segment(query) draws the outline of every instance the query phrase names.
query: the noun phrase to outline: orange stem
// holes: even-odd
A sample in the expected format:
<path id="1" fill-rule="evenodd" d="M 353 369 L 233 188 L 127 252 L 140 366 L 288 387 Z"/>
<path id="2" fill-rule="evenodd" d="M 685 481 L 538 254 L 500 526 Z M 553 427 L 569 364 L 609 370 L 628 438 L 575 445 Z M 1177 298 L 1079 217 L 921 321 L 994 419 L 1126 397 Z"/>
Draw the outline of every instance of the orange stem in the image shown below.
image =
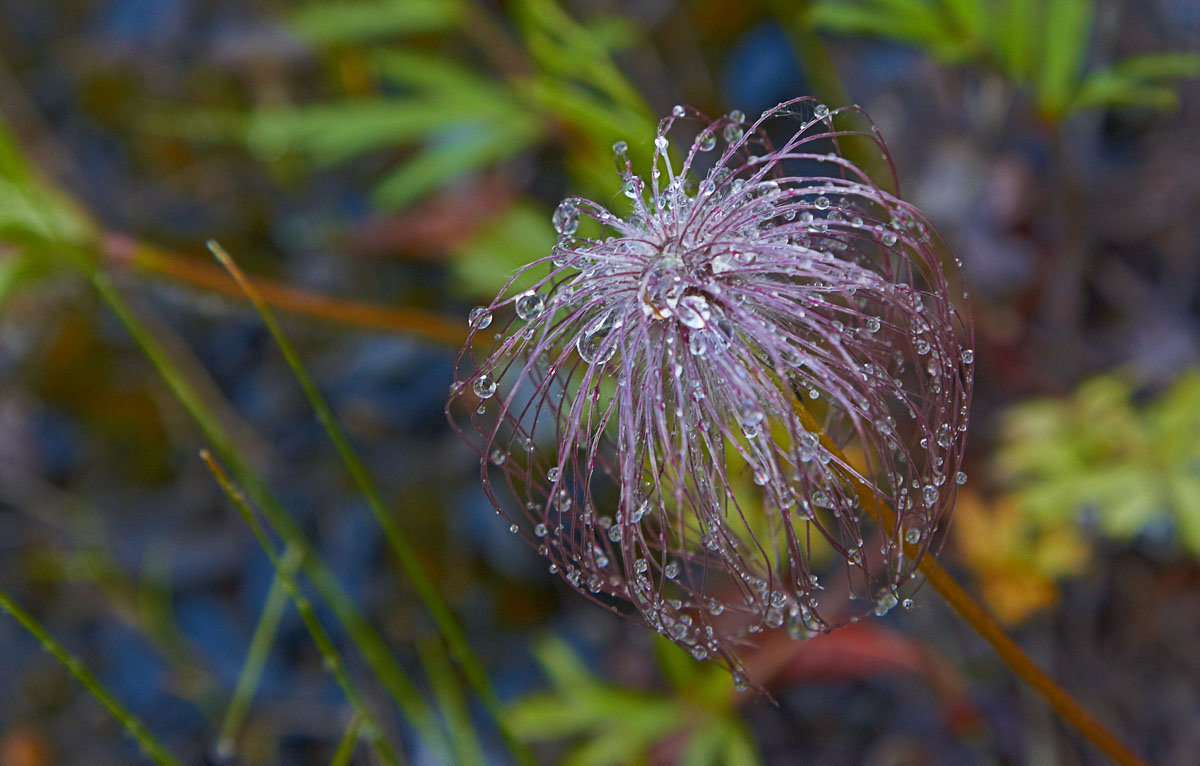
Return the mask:
<path id="1" fill-rule="evenodd" d="M 1119 740 L 1041 669 L 1007 634 L 987 610 L 974 600 L 929 553 L 921 553 L 917 561 L 918 567 L 926 576 L 928 581 L 954 610 L 981 636 L 988 642 L 1011 669 L 1046 699 L 1061 717 L 1118 764 L 1134 766 L 1145 763 Z M 864 508 L 884 528 L 894 528 L 895 518 L 891 509 L 878 502 L 876 492 L 854 473 L 847 473 Z M 827 435 L 807 408 L 799 401 L 796 411 L 804 427 L 819 436 L 820 443 L 844 465 L 851 465 L 840 449 Z M 905 544 L 905 550 L 910 558 L 915 558 L 916 546 Z"/>
<path id="2" fill-rule="evenodd" d="M 371 329 L 404 333 L 441 345 L 459 347 L 467 340 L 467 323 L 455 321 L 427 312 L 407 307 L 388 306 L 334 298 L 301 289 L 273 280 L 255 278 L 253 282 L 268 305 L 288 312 Z M 151 275 L 168 277 L 195 287 L 242 299 L 245 295 L 232 278 L 222 269 L 190 257 L 168 253 L 118 235 L 110 235 L 105 240 L 104 251 L 111 260 L 130 263 L 139 270 Z"/>

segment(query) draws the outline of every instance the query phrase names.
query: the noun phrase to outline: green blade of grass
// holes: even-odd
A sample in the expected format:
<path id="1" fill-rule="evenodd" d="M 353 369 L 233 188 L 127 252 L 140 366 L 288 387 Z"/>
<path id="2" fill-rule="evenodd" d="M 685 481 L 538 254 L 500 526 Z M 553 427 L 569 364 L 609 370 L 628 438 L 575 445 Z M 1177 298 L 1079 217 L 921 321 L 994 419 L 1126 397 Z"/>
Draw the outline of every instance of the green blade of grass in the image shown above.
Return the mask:
<path id="1" fill-rule="evenodd" d="M 1078 86 L 1087 53 L 1092 17 L 1092 0 L 1051 0 L 1046 7 L 1045 23 L 1036 86 L 1041 109 L 1047 116 L 1057 119 L 1062 117 L 1074 91 Z"/>
<path id="2" fill-rule="evenodd" d="M 332 640 L 319 621 L 312 606 L 295 581 L 295 577 L 302 555 L 298 547 L 289 545 L 281 555 L 275 550 L 275 546 L 257 520 L 244 495 L 231 481 L 206 449 L 201 455 L 218 484 L 252 530 L 275 570 L 277 580 L 296 606 L 298 613 L 312 636 L 326 668 L 333 676 L 357 716 L 370 730 L 370 742 L 376 753 L 385 764 L 398 764 L 399 760 L 393 748 L 383 735 L 382 730 L 348 673 L 345 663 Z M 227 746 L 233 741 L 224 739 L 224 730 L 218 747 Z"/>
<path id="3" fill-rule="evenodd" d="M 456 763 L 460 766 L 483 766 L 486 761 L 471 719 L 469 709 L 461 691 L 460 683 L 453 670 L 440 639 L 435 637 L 419 643 L 418 648 L 422 664 L 430 681 L 443 719 L 451 736 L 451 741 Z"/>
<path id="4" fill-rule="evenodd" d="M 289 594 L 281 574 L 277 573 L 273 579 L 241 671 L 219 732 L 217 748 L 219 752 L 230 752 L 246 718 L 251 702 L 260 682 L 267 658 L 289 599 Z M 289 575 L 293 577 L 299 562 L 298 557 L 293 556 L 280 563 L 289 566 Z"/>
<path id="5" fill-rule="evenodd" d="M 532 763 L 532 756 L 524 745 L 513 736 L 504 722 L 499 700 L 481 663 L 472 650 L 460 625 L 418 560 L 414 550 L 406 535 L 389 513 L 373 480 L 270 309 L 258 291 L 226 252 L 213 240 L 207 246 L 238 283 L 254 306 L 279 347 L 310 403 L 318 420 L 325 430 L 356 485 L 367 500 L 370 508 L 407 576 L 433 618 L 452 653 L 460 664 L 467 679 L 491 715 L 510 750 L 519 762 Z"/>
<path id="6" fill-rule="evenodd" d="M 449 753 L 435 716 L 382 637 L 362 614 L 265 482 L 254 469 L 230 432 L 152 331 L 136 314 L 109 277 L 89 254 L 89 247 L 97 245 L 101 239 L 99 228 L 82 210 L 75 211 L 80 227 L 86 231 L 83 242 L 67 241 L 53 225 L 55 217 L 45 201 L 34 195 L 26 195 L 27 203 L 38 212 L 53 246 L 85 277 L 128 332 L 176 399 L 184 408 L 260 510 L 274 531 L 300 552 L 300 567 L 346 631 L 357 649 L 417 733 L 440 760 L 448 760 Z M 0 172 L 16 161 L 5 153 L 9 147 L 0 139 Z M 49 183 L 39 177 L 37 183 L 54 191 Z M 68 197 L 66 206 L 77 210 Z"/>
<path id="7" fill-rule="evenodd" d="M 0 589 L 0 610 L 7 612 L 40 643 L 42 647 L 58 660 L 69 673 L 78 680 L 91 695 L 104 706 L 117 721 L 135 740 L 150 759 L 163 766 L 182 766 L 182 762 L 170 752 L 154 737 L 141 720 L 122 705 L 83 663 L 51 635 L 36 619 L 13 600 L 5 590 Z"/>
<path id="8" fill-rule="evenodd" d="M 356 715 L 351 718 L 330 762 L 330 766 L 350 766 L 361 734 L 362 721 Z"/>
<path id="9" fill-rule="evenodd" d="M 350 636 L 357 649 L 425 742 L 440 755 L 449 755 L 436 720 L 416 686 L 408 677 L 383 639 L 365 618 L 310 544 L 301 529 L 285 510 L 237 446 L 236 442 L 146 325 L 142 323 L 109 278 L 86 254 L 76 251 L 73 260 L 134 339 L 177 399 L 193 418 L 220 457 L 275 531 L 287 542 L 301 550 L 301 569 Z"/>

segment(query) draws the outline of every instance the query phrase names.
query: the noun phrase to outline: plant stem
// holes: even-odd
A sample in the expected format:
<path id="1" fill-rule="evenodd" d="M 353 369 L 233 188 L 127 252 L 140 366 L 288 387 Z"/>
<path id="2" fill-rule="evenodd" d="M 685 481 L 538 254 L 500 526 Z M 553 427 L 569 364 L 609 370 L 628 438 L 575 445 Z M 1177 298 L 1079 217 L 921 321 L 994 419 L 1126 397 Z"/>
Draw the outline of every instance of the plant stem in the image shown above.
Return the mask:
<path id="1" fill-rule="evenodd" d="M 162 766 L 182 766 L 182 762 L 166 749 L 150 732 L 141 720 L 122 705 L 83 663 L 52 636 L 35 618 L 16 603 L 5 590 L 0 589 L 0 610 L 9 612 L 20 625 L 38 640 L 42 647 L 57 659 L 87 690 L 96 700 L 100 702 L 136 741 L 150 758 Z"/>
<path id="2" fill-rule="evenodd" d="M 389 306 L 334 298 L 271 280 L 256 278 L 254 284 L 268 304 L 288 312 L 370 329 L 397 332 L 438 344 L 459 347 L 465 342 L 467 335 L 466 323 L 409 307 Z M 224 270 L 191 257 L 169 253 L 120 235 L 109 234 L 104 236 L 103 251 L 108 261 L 132 264 L 136 269 L 151 275 L 168 278 L 198 288 L 244 299 L 244 293 Z"/>
<path id="3" fill-rule="evenodd" d="M 313 638 L 325 666 L 332 674 L 354 711 L 356 719 L 369 726 L 371 732 L 370 741 L 381 761 L 387 764 L 399 764 L 398 757 L 349 675 L 347 667 L 332 640 L 319 621 L 311 604 L 296 583 L 295 574 L 299 566 L 302 551 L 296 546 L 288 545 L 281 556 L 253 513 L 242 492 L 232 482 L 207 450 L 201 450 L 201 456 L 221 488 L 251 529 L 275 569 L 277 581 L 296 606 L 298 612 Z M 219 748 L 232 747 L 232 739 L 225 738 L 236 736 L 236 730 L 227 733 L 223 726 Z M 239 683 L 239 693 L 243 686 Z"/>
<path id="4" fill-rule="evenodd" d="M 411 543 L 386 506 L 370 474 L 354 449 L 336 417 L 309 374 L 261 294 L 229 256 L 215 241 L 208 241 L 208 248 L 234 279 L 255 307 L 277 344 L 353 480 L 366 499 L 371 510 L 405 573 L 433 618 L 451 651 L 460 664 L 467 679 L 492 717 L 511 752 L 522 763 L 532 763 L 532 756 L 505 724 L 501 703 L 482 664 L 472 649 L 460 624 L 421 564 Z"/>
<path id="5" fill-rule="evenodd" d="M 954 610 L 982 637 L 987 641 L 1010 668 L 1047 700 L 1063 719 L 1118 764 L 1133 766 L 1144 762 L 1109 731 L 1048 675 L 1008 636 L 986 609 L 973 599 L 929 553 L 917 553 L 916 546 L 904 543 L 905 552 L 911 558 L 917 558 L 918 569 L 926 575 L 928 581 Z M 853 485 L 863 507 L 883 529 L 895 528 L 895 518 L 892 509 L 879 502 L 875 491 L 852 471 L 845 468 L 844 473 Z M 821 445 L 832 454 L 842 467 L 850 463 L 841 450 L 824 431 L 809 410 L 797 399 L 796 412 L 805 429 L 818 435 Z"/>
<path id="6" fill-rule="evenodd" d="M 448 752 L 435 719 L 419 690 L 408 676 L 382 637 L 366 619 L 310 543 L 301 528 L 286 511 L 262 478 L 253 468 L 231 432 L 224 426 L 147 326 L 141 322 L 109 278 L 92 259 L 66 245 L 66 251 L 125 327 L 176 398 L 192 417 L 272 528 L 280 537 L 300 551 L 300 568 L 311 581 L 324 602 L 328 604 L 366 661 L 426 743 L 441 753 Z"/>
<path id="7" fill-rule="evenodd" d="M 218 752 L 232 751 L 262 677 L 263 671 L 289 598 L 289 593 L 281 575 L 277 573 L 273 579 L 265 601 L 244 662 L 218 734 L 217 743 Z M 281 565 L 287 564 L 293 575 L 298 565 L 298 557 L 285 555 Z"/>

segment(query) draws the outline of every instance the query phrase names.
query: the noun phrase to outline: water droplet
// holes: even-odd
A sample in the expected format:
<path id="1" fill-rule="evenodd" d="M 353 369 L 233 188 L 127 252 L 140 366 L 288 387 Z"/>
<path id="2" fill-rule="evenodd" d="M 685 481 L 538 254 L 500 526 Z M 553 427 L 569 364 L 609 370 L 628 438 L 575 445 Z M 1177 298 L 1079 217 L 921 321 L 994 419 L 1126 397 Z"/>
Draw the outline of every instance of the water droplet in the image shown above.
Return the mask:
<path id="1" fill-rule="evenodd" d="M 561 472 L 559 467 L 555 466 L 547 470 L 546 476 L 548 481 L 553 482 L 557 481 L 559 479 Z"/>
<path id="2" fill-rule="evenodd" d="M 519 533 L 519 526 L 516 524 L 510 524 L 509 529 L 510 533 L 515 534 Z"/>
<path id="3" fill-rule="evenodd" d="M 755 196 L 760 198 L 772 196 L 781 190 L 778 182 L 774 180 L 767 180 L 758 184 L 755 190 Z"/>
<path id="4" fill-rule="evenodd" d="M 735 672 L 732 677 L 735 691 L 740 692 L 745 692 L 750 687 L 748 678 L 742 672 Z"/>
<path id="5" fill-rule="evenodd" d="M 915 346 L 916 350 L 919 355 L 923 355 L 929 353 L 930 349 L 930 344 L 926 340 L 922 339 L 917 339 Z"/>
<path id="6" fill-rule="evenodd" d="M 877 317 L 872 316 L 867 318 L 865 321 L 865 328 L 869 333 L 873 334 L 879 331 L 881 327 L 881 320 Z"/>
<path id="7" fill-rule="evenodd" d="M 668 148 L 669 142 L 666 136 L 660 135 L 655 138 L 654 143 L 657 149 L 661 152 L 665 152 Z"/>
<path id="8" fill-rule="evenodd" d="M 814 108 L 814 116 L 819 119 L 826 118 L 829 114 L 829 108 L 824 103 L 818 103 Z"/>
<path id="9" fill-rule="evenodd" d="M 600 365 L 606 363 L 615 355 L 617 348 L 617 342 L 608 342 L 610 334 L 620 326 L 614 318 L 614 312 L 610 311 L 601 317 L 579 336 L 576 342 L 576 347 L 580 357 L 587 363 Z"/>
<path id="10" fill-rule="evenodd" d="M 968 478 L 967 473 L 960 471 L 956 473 L 955 480 L 957 485 L 963 485 L 967 482 Z"/>
<path id="11" fill-rule="evenodd" d="M 727 124 L 723 130 L 723 135 L 726 141 L 733 143 L 737 141 L 743 136 L 744 132 L 743 128 L 737 124 Z"/>
<path id="12" fill-rule="evenodd" d="M 874 614 L 878 616 L 884 616 L 889 612 L 897 605 L 898 601 L 897 597 L 889 591 L 880 596 L 876 603 L 874 610 Z"/>
<path id="13" fill-rule="evenodd" d="M 480 398 L 485 399 L 493 396 L 497 389 L 497 385 L 490 375 L 484 374 L 475 379 L 472 387 L 475 394 Z"/>
<path id="14" fill-rule="evenodd" d="M 906 598 L 901 602 L 901 606 L 906 610 L 911 611 L 914 606 L 914 601 L 910 598 Z"/>
<path id="15" fill-rule="evenodd" d="M 888 247 L 895 245 L 897 241 L 897 237 L 894 233 L 885 231 L 881 235 L 881 240 L 882 244 Z"/>
<path id="16" fill-rule="evenodd" d="M 923 501 L 927 507 L 931 507 L 937 503 L 939 496 L 939 492 L 936 486 L 926 484 L 922 491 Z"/>
<path id="17" fill-rule="evenodd" d="M 634 523 L 638 523 L 649 513 L 651 509 L 649 500 L 643 500 L 637 509 L 633 513 L 630 520 Z"/>
<path id="18" fill-rule="evenodd" d="M 672 561 L 667 563 L 664 569 L 664 575 L 669 579 L 674 579 L 679 576 L 680 568 L 679 562 Z"/>
<path id="19" fill-rule="evenodd" d="M 614 160 L 616 168 L 623 176 L 628 171 L 627 162 L 627 153 L 628 147 L 626 141 L 618 141 L 613 144 Z"/>
<path id="20" fill-rule="evenodd" d="M 906 542 L 910 544 L 916 544 L 920 541 L 922 534 L 920 530 L 915 528 L 911 528 L 906 531 L 904 537 Z"/>
<path id="21" fill-rule="evenodd" d="M 579 214 L 578 209 L 574 201 L 568 199 L 561 202 L 556 209 L 552 217 L 552 222 L 555 229 L 561 236 L 569 236 L 575 233 L 578 228 L 579 220 Z"/>
<path id="22" fill-rule="evenodd" d="M 624 183 L 622 187 L 623 194 L 631 199 L 638 197 L 638 185 L 634 178 L 630 176 Z"/>
<path id="23" fill-rule="evenodd" d="M 529 320 L 534 318 L 540 314 L 544 309 L 545 303 L 541 295 L 531 290 L 521 294 L 517 299 L 515 303 L 515 307 L 518 317 L 524 320 Z"/>
<path id="24" fill-rule="evenodd" d="M 961 359 L 964 364 L 972 364 L 974 360 L 974 351 L 970 349 L 967 349 L 962 351 Z"/>
<path id="25" fill-rule="evenodd" d="M 490 453 L 490 461 L 495 465 L 499 466 L 504 464 L 506 460 L 506 454 L 497 448 Z"/>
<path id="26" fill-rule="evenodd" d="M 763 421 L 765 415 L 763 411 L 754 401 L 746 400 L 739 405 L 737 411 L 737 417 L 739 422 L 744 428 L 756 426 Z"/>
<path id="27" fill-rule="evenodd" d="M 852 227 L 857 228 L 861 227 L 863 224 L 863 220 L 861 216 L 857 215 L 853 215 L 848 219 Z"/>
<path id="28" fill-rule="evenodd" d="M 813 205 L 819 210 L 824 210 L 830 207 L 830 200 L 826 196 L 822 195 L 814 198 Z"/>
<path id="29" fill-rule="evenodd" d="M 711 318 L 711 313 L 708 302 L 702 295 L 686 295 L 679 302 L 675 309 L 675 315 L 681 323 L 692 329 L 698 330 L 706 327 Z"/>
<path id="30" fill-rule="evenodd" d="M 697 136 L 696 145 L 697 149 L 702 152 L 708 152 L 715 148 L 716 142 L 716 137 L 710 129 L 706 129 Z"/>
<path id="31" fill-rule="evenodd" d="M 570 510 L 573 505 L 573 501 L 569 492 L 565 489 L 562 489 L 558 492 L 555 504 L 556 509 L 561 513 L 565 514 Z"/>
<path id="32" fill-rule="evenodd" d="M 493 317 L 490 311 L 486 307 L 478 306 L 469 311 L 469 326 L 478 329 L 484 329 L 491 325 Z"/>
<path id="33" fill-rule="evenodd" d="M 938 445 L 944 448 L 949 447 L 952 441 L 950 428 L 948 424 L 943 424 L 938 427 L 936 435 L 936 440 Z"/>

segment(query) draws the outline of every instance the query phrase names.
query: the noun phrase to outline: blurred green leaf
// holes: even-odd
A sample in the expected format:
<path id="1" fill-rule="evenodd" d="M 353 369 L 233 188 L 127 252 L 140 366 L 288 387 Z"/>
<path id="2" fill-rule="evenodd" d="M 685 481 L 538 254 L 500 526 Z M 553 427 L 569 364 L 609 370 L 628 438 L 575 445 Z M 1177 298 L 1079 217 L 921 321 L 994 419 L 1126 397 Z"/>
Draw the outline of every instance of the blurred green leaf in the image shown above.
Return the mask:
<path id="1" fill-rule="evenodd" d="M 817 4 L 812 8 L 810 20 L 826 30 L 846 34 L 859 34 L 884 37 L 901 42 L 944 50 L 950 39 L 938 16 L 931 7 L 921 0 L 827 0 Z"/>
<path id="2" fill-rule="evenodd" d="M 384 208 L 399 208 L 472 172 L 497 164 L 542 141 L 560 143 L 577 188 L 587 193 L 612 189 L 611 172 L 601 182 L 594 170 L 616 140 L 651 139 L 656 124 L 643 99 L 612 60 L 611 51 L 638 40 L 638 27 L 614 15 L 597 15 L 581 23 L 552 0 L 516 0 L 508 12 L 520 40 L 490 39 L 508 33 L 508 26 L 495 24 L 480 32 L 478 23 L 490 23 L 482 9 L 473 9 L 463 0 L 382 0 L 345 3 L 325 0 L 306 4 L 289 17 L 296 30 L 319 46 L 353 45 L 356 61 L 364 61 L 377 86 L 336 101 L 297 106 L 264 108 L 251 115 L 237 116 L 211 111 L 188 116 L 163 112 L 147 121 L 151 128 L 203 140 L 242 142 L 268 163 L 293 156 L 323 167 L 371 152 L 392 150 L 397 163 L 375 188 L 372 200 Z M 416 32 L 429 35 L 419 44 L 382 39 Z M 460 55 L 465 46 L 477 47 L 479 55 Z M 480 65 L 488 61 L 497 71 Z"/>
<path id="3" fill-rule="evenodd" d="M 1001 65 L 1001 69 L 1016 83 L 1026 83 L 1031 80 L 1036 34 L 1041 22 L 1037 4 L 1032 0 L 1000 0 L 992 6 L 995 20 L 994 25 L 997 34 L 992 38 L 993 46 L 991 53 Z"/>
<path id="4" fill-rule="evenodd" d="M 1084 67 L 1092 20 L 1092 0 L 1049 0 L 1046 6 L 1042 45 L 1042 55 L 1038 73 L 1037 90 L 1041 109 L 1052 114 L 1060 114 L 1065 110 L 1076 87 Z"/>
<path id="5" fill-rule="evenodd" d="M 84 247 L 95 237 L 91 224 L 83 217 L 70 199 L 45 183 L 30 167 L 6 125 L 0 120 L 0 307 L 17 293 L 51 278 L 70 266 L 69 261 L 63 258 L 63 249 L 67 247 Z"/>
<path id="6" fill-rule="evenodd" d="M 1135 106 L 1172 107 L 1177 101 L 1177 94 L 1167 81 L 1200 75 L 1200 56 L 1193 54 L 1158 54 L 1129 58 L 1099 72 L 1085 74 L 1095 0 L 992 0 L 820 0 L 813 8 L 809 22 L 821 29 L 835 33 L 873 36 L 919 46 L 944 63 L 970 65 L 999 72 L 1014 84 L 1029 86 L 1043 116 L 1056 120 L 1083 108 Z"/>
<path id="7" fill-rule="evenodd" d="M 392 83 L 417 89 L 426 98 L 456 103 L 503 102 L 513 109 L 511 94 L 506 93 L 502 84 L 443 56 L 404 48 L 391 47 L 368 52 L 369 59 L 379 77 Z"/>
<path id="8" fill-rule="evenodd" d="M 1164 53 L 1129 58 L 1085 78 L 1074 97 L 1071 108 L 1134 106 L 1162 109 L 1173 109 L 1178 103 L 1177 90 L 1159 81 L 1183 78 L 1200 77 L 1200 53 Z"/>
<path id="9" fill-rule="evenodd" d="M 481 169 L 522 150 L 537 139 L 537 126 L 529 122 L 511 124 L 466 124 L 438 135 L 428 146 L 383 179 L 373 192 L 373 200 L 383 208 L 401 208 L 432 190 L 455 180 L 470 171 Z"/>
<path id="10" fill-rule="evenodd" d="M 533 650 L 553 684 L 555 691 L 529 695 L 511 705 L 509 722 L 516 733 L 531 739 L 569 738 L 578 740 L 561 763 L 592 766 L 646 763 L 656 745 L 669 739 L 686 748 L 683 763 L 753 766 L 759 762 L 757 748 L 733 706 L 730 677 L 722 668 L 697 662 L 664 639 L 657 648 L 658 657 L 676 692 L 669 694 L 627 689 L 599 681 L 564 640 L 547 636 Z M 719 675 L 723 682 L 721 695 L 711 694 L 712 680 Z"/>
<path id="11" fill-rule="evenodd" d="M 318 166 L 335 164 L 371 150 L 397 146 L 433 135 L 462 120 L 476 117 L 475 110 L 468 106 L 419 103 L 414 101 L 372 100 L 263 111 L 251 118 L 246 140 L 257 155 L 271 159 L 290 152 L 299 152 L 309 156 Z"/>
<path id="12" fill-rule="evenodd" d="M 306 4 L 292 11 L 289 17 L 290 26 L 301 36 L 316 44 L 358 43 L 388 37 L 444 30 L 456 24 L 461 16 L 463 3 L 458 0 L 384 0 L 352 2 L 333 2 L 324 0 Z"/>
<path id="13" fill-rule="evenodd" d="M 975 47 L 986 38 L 989 24 L 988 7 L 979 0 L 943 0 L 948 13 L 953 18 L 954 24 L 961 32 L 962 37 L 972 43 L 971 47 Z"/>
<path id="14" fill-rule="evenodd" d="M 549 255 L 557 239 L 550 224 L 550 212 L 531 203 L 518 203 L 472 240 L 459 248 L 453 253 L 452 264 L 455 285 L 468 295 L 494 296 L 518 268 L 537 258 Z M 531 285 L 534 275 L 528 274 Z M 525 285 L 517 285 L 518 290 Z"/>
<path id="15" fill-rule="evenodd" d="M 445 723 L 456 765 L 485 764 L 485 758 L 467 704 L 460 681 L 454 671 L 440 637 L 434 637 L 418 643 L 418 650 L 423 668 L 432 685 L 440 716 Z"/>
<path id="16" fill-rule="evenodd" d="M 1165 53 L 1136 56 L 1122 60 L 1112 68 L 1115 73 L 1144 80 L 1152 80 L 1200 77 L 1200 53 L 1178 52 Z"/>
<path id="17" fill-rule="evenodd" d="M 563 691 L 570 692 L 584 689 L 596 681 L 583 662 L 564 640 L 553 636 L 547 636 L 536 645 L 534 652 L 543 669 L 556 687 Z"/>
<path id="18" fill-rule="evenodd" d="M 1074 519 L 1082 509 L 1093 509 L 1104 533 L 1119 540 L 1131 539 L 1153 523 L 1167 521 L 1177 530 L 1180 545 L 1194 556 L 1200 556 L 1200 507 L 1192 491 L 1200 487 L 1200 369 L 1185 373 L 1162 396 L 1144 405 L 1135 405 L 1132 386 L 1115 374 L 1099 376 L 1083 383 L 1069 399 L 1038 400 L 1013 407 L 1007 415 L 996 459 L 1002 475 L 1024 510 L 1039 524 L 1052 524 Z"/>

